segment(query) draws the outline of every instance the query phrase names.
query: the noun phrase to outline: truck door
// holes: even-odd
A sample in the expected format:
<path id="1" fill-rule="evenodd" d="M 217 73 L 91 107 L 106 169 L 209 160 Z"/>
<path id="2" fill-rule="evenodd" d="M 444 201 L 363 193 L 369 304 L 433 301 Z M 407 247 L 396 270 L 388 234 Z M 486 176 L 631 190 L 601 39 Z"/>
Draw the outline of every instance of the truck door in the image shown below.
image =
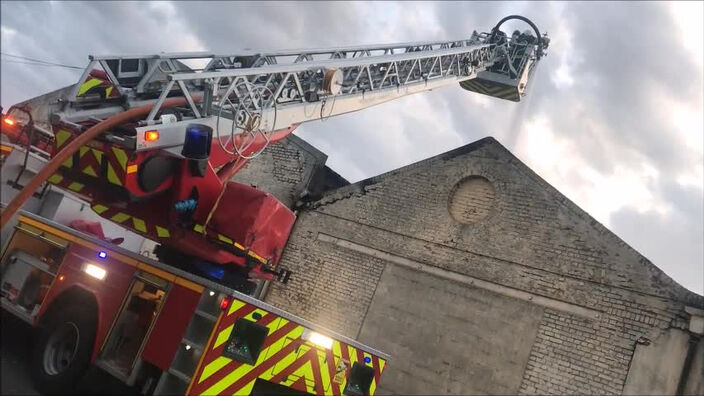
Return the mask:
<path id="1" fill-rule="evenodd" d="M 138 271 L 129 290 L 128 294 L 99 356 L 99 365 L 120 378 L 127 379 L 130 374 L 158 314 L 167 291 L 169 283 L 165 280 L 151 274 L 142 271 Z"/>

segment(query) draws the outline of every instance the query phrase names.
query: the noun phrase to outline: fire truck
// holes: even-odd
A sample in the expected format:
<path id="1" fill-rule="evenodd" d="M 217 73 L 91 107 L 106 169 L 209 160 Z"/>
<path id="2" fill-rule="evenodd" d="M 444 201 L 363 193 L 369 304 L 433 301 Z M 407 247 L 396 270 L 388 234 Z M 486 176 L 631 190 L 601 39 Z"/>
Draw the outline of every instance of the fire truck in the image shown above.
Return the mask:
<path id="1" fill-rule="evenodd" d="M 3 153 L 3 187 L 13 188 L 13 197 L 0 214 L 5 245 L 2 257 L 2 307 L 39 329 L 34 359 L 34 376 L 44 392 L 70 389 L 88 365 L 94 364 L 145 394 L 374 394 L 389 356 L 263 303 L 261 286 L 271 281 L 287 282 L 293 274 L 278 265 L 296 214 L 270 194 L 232 180 L 239 170 L 268 146 L 288 137 L 300 124 L 352 112 L 409 95 L 457 83 L 466 90 L 516 102 L 524 96 L 540 59 L 545 55 L 550 40 L 526 17 L 509 15 L 487 33 L 474 32 L 469 39 L 267 52 L 244 51 L 226 56 L 206 52 L 146 55 L 92 56 L 77 84 L 10 108 L 2 121 Z M 79 200 L 103 221 L 102 226 L 118 225 L 127 233 L 155 243 L 152 258 L 118 246 L 96 230 L 90 234 L 42 216 L 46 190 Z M 510 19 L 526 22 L 532 29 L 507 35 L 499 28 Z M 34 200 L 38 210 L 17 211 Z"/>

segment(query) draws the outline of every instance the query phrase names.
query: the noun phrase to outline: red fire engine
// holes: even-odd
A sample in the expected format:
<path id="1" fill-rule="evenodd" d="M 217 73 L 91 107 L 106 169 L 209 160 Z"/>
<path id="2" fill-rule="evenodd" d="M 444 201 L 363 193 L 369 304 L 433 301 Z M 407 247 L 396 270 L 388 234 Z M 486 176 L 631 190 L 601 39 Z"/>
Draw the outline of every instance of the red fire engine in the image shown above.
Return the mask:
<path id="1" fill-rule="evenodd" d="M 333 333 L 223 285 L 123 249 L 110 242 L 22 211 L 2 257 L 3 273 L 0 291 L 2 307 L 40 330 L 35 350 L 33 375 L 44 393 L 64 392 L 72 386 L 91 362 L 144 394 L 273 394 L 341 394 L 356 395 L 373 394 L 389 357 L 355 341 Z"/>
<path id="2" fill-rule="evenodd" d="M 37 349 L 36 369 L 39 382 L 48 390 L 70 385 L 90 361 L 126 382 L 157 393 L 280 393 L 283 385 L 307 393 L 360 395 L 373 394 L 387 357 L 369 348 L 323 330 L 247 296 L 253 280 L 286 282 L 292 274 L 278 265 L 296 215 L 272 195 L 231 180 L 237 171 L 269 145 L 286 138 L 302 123 L 352 112 L 412 94 L 458 83 L 467 90 L 519 102 L 549 42 L 526 17 L 512 16 L 502 19 L 489 33 L 473 33 L 470 39 L 271 52 L 242 52 L 237 54 L 185 53 L 136 56 L 93 56 L 77 84 L 55 94 L 58 98 L 13 107 L 3 119 L 2 132 L 13 151 L 24 144 L 24 173 L 31 150 L 39 150 L 51 159 L 23 187 L 0 215 L 2 226 L 9 225 L 24 202 L 41 186 L 53 185 L 83 199 L 99 216 L 158 243 L 155 262 L 72 229 L 23 213 L 3 256 L 3 307 L 42 329 L 43 338 Z M 511 18 L 527 22 L 533 30 L 506 35 L 499 27 Z M 52 144 L 43 146 L 33 133 L 42 128 Z M 222 311 L 211 309 L 222 303 Z"/>

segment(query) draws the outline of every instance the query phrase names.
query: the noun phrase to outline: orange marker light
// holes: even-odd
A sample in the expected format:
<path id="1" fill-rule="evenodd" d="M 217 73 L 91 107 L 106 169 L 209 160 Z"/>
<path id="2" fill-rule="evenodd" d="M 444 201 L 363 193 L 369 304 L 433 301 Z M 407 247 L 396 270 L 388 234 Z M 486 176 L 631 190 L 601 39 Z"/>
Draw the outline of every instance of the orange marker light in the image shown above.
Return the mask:
<path id="1" fill-rule="evenodd" d="M 146 131 L 144 137 L 146 142 L 153 142 L 158 140 L 159 138 L 159 132 L 157 131 Z"/>
<path id="2" fill-rule="evenodd" d="M 60 275 L 58 278 L 59 281 L 63 281 L 65 278 L 65 276 L 64 275 Z"/>
<path id="3" fill-rule="evenodd" d="M 12 119 L 8 117 L 5 117 L 4 120 L 5 123 L 12 126 L 13 125 L 15 124 L 15 121 Z"/>

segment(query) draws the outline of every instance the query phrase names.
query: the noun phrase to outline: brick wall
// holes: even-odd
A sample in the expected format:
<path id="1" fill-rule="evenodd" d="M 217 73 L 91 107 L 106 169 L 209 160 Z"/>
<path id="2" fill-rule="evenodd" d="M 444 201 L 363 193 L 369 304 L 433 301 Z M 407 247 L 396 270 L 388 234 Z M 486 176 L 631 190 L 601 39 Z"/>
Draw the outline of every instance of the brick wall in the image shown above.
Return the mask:
<path id="1" fill-rule="evenodd" d="M 288 285 L 272 286 L 266 301 L 373 346 L 386 345 L 388 354 L 407 357 L 389 364 L 388 379 L 382 380 L 384 391 L 409 393 L 404 376 L 425 375 L 426 385 L 442 393 L 466 393 L 468 389 L 502 389 L 507 393 L 621 393 L 636 343 L 642 339 L 654 340 L 668 327 L 686 327 L 685 304 L 704 308 L 704 299 L 679 286 L 656 267 L 533 173 L 493 139 L 484 139 L 467 146 L 331 192 L 301 212 L 280 264 L 295 271 Z M 463 342 L 441 339 L 434 340 L 440 347 L 462 351 L 463 358 L 453 364 L 475 367 L 488 359 L 472 350 L 473 340 L 522 337 L 531 352 L 515 357 L 510 365 L 497 358 L 491 372 L 463 373 L 474 381 L 472 388 L 447 386 L 460 375 L 439 369 L 435 379 L 408 359 L 424 359 L 421 339 L 404 344 L 390 343 L 379 334 L 394 338 L 393 311 L 413 312 L 427 296 L 424 290 L 432 279 L 443 279 L 448 288 L 462 286 L 472 301 L 489 292 L 501 307 L 522 299 L 545 309 L 536 323 L 517 318 L 515 323 L 503 319 L 463 334 Z M 450 214 L 453 192 L 463 187 L 457 183 L 471 175 L 487 179 L 495 194 L 490 199 L 487 188 L 467 189 L 481 193 L 483 201 L 465 222 L 459 222 Z M 414 326 L 431 329 L 440 318 L 434 313 L 448 311 L 458 302 L 452 294 L 437 295 Z M 415 288 L 397 288 L 384 274 L 399 265 L 416 270 L 422 280 Z M 377 312 L 375 307 L 393 294 L 395 303 Z M 500 318 L 506 318 L 506 310 L 479 305 Z M 508 376 L 517 376 L 515 388 L 501 388 Z M 468 322 L 479 313 L 471 310 L 461 313 Z M 498 348 L 493 353 L 503 356 L 512 352 Z M 499 326 L 516 326 L 512 332 L 503 332 Z M 376 312 L 375 321 L 367 320 L 370 310 Z M 516 375 L 515 366 L 525 368 Z"/>
<path id="2" fill-rule="evenodd" d="M 257 157 L 248 162 L 233 180 L 237 182 L 252 185 L 273 195 L 289 207 L 293 207 L 302 191 L 308 186 L 316 170 L 324 165 L 327 156 L 295 135 L 291 135 L 283 141 L 269 147 Z"/>

